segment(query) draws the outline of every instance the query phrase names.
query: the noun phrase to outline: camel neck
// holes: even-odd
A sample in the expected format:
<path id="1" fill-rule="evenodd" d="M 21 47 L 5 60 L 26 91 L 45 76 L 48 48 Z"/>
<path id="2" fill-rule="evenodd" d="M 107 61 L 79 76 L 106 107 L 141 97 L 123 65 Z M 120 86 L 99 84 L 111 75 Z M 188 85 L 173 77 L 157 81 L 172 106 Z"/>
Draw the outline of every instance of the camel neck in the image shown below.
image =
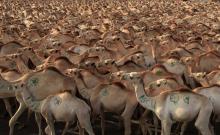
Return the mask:
<path id="1" fill-rule="evenodd" d="M 90 98 L 90 91 L 86 86 L 83 79 L 81 79 L 78 77 L 74 77 L 75 81 L 77 85 L 78 90 L 81 96 L 86 99 L 89 100 Z"/>
<path id="2" fill-rule="evenodd" d="M 29 56 L 32 61 L 33 61 L 34 65 L 38 66 L 39 65 L 43 62 L 42 61 L 35 53 L 33 53 Z"/>
<path id="3" fill-rule="evenodd" d="M 147 95 L 146 94 L 144 89 L 144 85 L 142 80 L 140 80 L 134 84 L 135 91 L 138 102 L 144 107 L 152 111 L 156 110 L 155 109 L 156 101 L 155 102 L 154 97 L 150 97 Z"/>

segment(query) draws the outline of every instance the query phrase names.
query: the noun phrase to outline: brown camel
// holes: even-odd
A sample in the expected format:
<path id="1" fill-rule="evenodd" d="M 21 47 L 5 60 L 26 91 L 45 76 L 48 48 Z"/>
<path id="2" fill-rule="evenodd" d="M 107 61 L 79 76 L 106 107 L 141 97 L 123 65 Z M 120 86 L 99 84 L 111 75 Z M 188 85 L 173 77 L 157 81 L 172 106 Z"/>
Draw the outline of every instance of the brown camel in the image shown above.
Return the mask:
<path id="1" fill-rule="evenodd" d="M 124 134 L 126 135 L 130 135 L 131 133 L 131 118 L 135 109 L 137 105 L 137 101 L 136 99 L 133 91 L 127 89 L 123 84 L 119 83 L 106 84 L 104 83 L 96 83 L 96 86 L 91 89 L 87 88 L 87 84 L 84 80 L 84 78 L 80 73 L 79 69 L 72 69 L 68 70 L 68 75 L 73 75 L 75 80 L 80 94 L 86 99 L 90 101 L 93 111 L 96 115 L 101 115 L 102 134 L 104 135 L 104 130 L 105 126 L 104 121 L 104 111 L 117 113 L 118 114 L 123 118 L 124 124 Z M 112 99 L 116 97 L 116 96 L 120 96 L 121 97 L 113 101 Z M 108 101 L 111 100 L 111 102 Z"/>

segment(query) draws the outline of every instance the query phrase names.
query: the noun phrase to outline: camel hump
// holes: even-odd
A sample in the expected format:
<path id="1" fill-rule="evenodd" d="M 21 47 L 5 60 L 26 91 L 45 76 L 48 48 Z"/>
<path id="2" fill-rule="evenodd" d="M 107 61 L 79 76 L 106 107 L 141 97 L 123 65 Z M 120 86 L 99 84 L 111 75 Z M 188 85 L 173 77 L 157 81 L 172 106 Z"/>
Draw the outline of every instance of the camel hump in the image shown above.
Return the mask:
<path id="1" fill-rule="evenodd" d="M 64 56 L 61 56 L 57 58 L 56 57 L 55 61 L 62 60 L 64 60 L 69 63 L 72 64 L 72 63 L 68 58 Z"/>
<path id="2" fill-rule="evenodd" d="M 50 67 L 46 67 L 46 68 L 39 71 L 38 72 L 42 71 L 42 70 L 46 71 L 47 70 L 53 71 L 61 75 L 66 76 L 64 74 L 55 67 L 53 66 L 48 66 Z"/>

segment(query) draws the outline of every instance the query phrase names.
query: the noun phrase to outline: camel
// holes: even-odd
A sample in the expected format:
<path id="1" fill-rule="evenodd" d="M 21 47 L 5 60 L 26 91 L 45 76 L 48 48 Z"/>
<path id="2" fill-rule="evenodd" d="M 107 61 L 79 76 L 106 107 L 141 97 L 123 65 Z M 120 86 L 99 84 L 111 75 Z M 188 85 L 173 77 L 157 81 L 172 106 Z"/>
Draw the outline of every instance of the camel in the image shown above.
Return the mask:
<path id="1" fill-rule="evenodd" d="M 42 59 L 35 54 L 37 53 L 35 53 L 33 48 L 31 47 L 22 47 L 24 48 L 20 48 L 18 52 L 21 53 L 28 58 L 30 58 L 30 59 L 33 63 L 36 67 L 37 66 L 41 64 L 42 63 Z"/>
<path id="2" fill-rule="evenodd" d="M 17 69 L 17 66 L 15 62 L 7 57 L 8 56 L 2 56 L 4 57 L 0 57 L 0 67 L 8 69 Z"/>
<path id="3" fill-rule="evenodd" d="M 219 81 L 219 70 L 213 70 L 213 71 L 207 74 L 206 72 L 191 73 L 191 76 L 204 87 L 206 87 L 216 84 L 220 84 Z"/>
<path id="4" fill-rule="evenodd" d="M 4 79 L 8 81 L 12 81 L 11 82 L 16 80 L 20 78 L 22 75 L 21 73 L 16 70 L 12 70 L 2 69 L 0 74 L 1 74 L 0 76 Z M 11 117 L 13 116 L 10 103 L 8 99 L 7 98 L 3 98 L 3 99 L 6 109 L 10 116 Z"/>
<path id="5" fill-rule="evenodd" d="M 135 89 L 136 96 L 139 103 L 144 107 L 154 112 L 162 122 L 162 130 L 161 135 L 170 135 L 171 133 L 171 128 L 173 123 L 176 122 L 186 122 L 191 121 L 196 118 L 195 126 L 196 126 L 201 133 L 203 135 L 212 135 L 212 134 L 209 128 L 209 121 L 213 108 L 212 102 L 207 98 L 206 97 L 199 94 L 197 94 L 186 89 L 179 91 L 172 91 L 164 92 L 159 95 L 154 97 L 150 97 L 145 93 L 144 88 L 143 77 L 143 73 L 133 72 L 129 73 L 126 73 L 122 75 L 121 79 L 124 80 L 129 80 L 134 85 Z"/>
<path id="6" fill-rule="evenodd" d="M 206 72 L 208 73 L 217 68 L 218 68 L 220 61 L 219 59 L 220 55 L 216 54 L 218 53 L 214 51 L 209 51 L 211 52 L 207 52 L 198 56 L 194 58 L 190 57 L 186 57 L 181 61 L 185 62 L 185 63 L 188 67 L 188 69 L 190 73 L 195 72 Z"/>
<path id="7" fill-rule="evenodd" d="M 126 88 L 123 84 L 119 83 L 105 84 L 107 83 L 96 83 L 96 87 L 95 85 L 92 89 L 87 88 L 87 83 L 84 81 L 82 76 L 80 73 L 79 69 L 69 69 L 67 73 L 69 75 L 70 75 L 74 76 L 79 92 L 83 97 L 89 101 L 90 101 L 93 111 L 93 113 L 97 115 L 101 115 L 101 119 L 102 135 L 106 134 L 105 133 L 104 127 L 105 129 L 104 119 L 104 111 L 117 113 L 118 114 L 123 118 L 124 126 L 124 134 L 126 135 L 130 135 L 131 133 L 131 118 L 137 105 L 137 101 L 135 97 L 134 92 Z M 116 97 L 114 96 L 120 96 L 120 98 L 113 101 L 112 99 Z M 110 103 L 109 100 L 110 100 L 112 101 Z"/>
<path id="8" fill-rule="evenodd" d="M 167 57 L 168 56 L 175 56 L 180 58 L 183 57 L 191 57 L 193 55 L 192 52 L 188 51 L 186 48 L 182 47 L 178 47 L 172 50 L 170 50 L 164 54 L 162 55 Z"/>
<path id="9" fill-rule="evenodd" d="M 83 134 L 81 129 L 85 129 L 88 133 L 90 135 L 94 135 L 90 120 L 90 114 L 91 110 L 89 106 L 82 100 L 74 96 L 70 93 L 68 92 L 64 92 L 53 95 L 49 95 L 49 96 L 42 100 L 36 100 L 27 89 L 28 86 L 24 86 L 26 85 L 22 83 L 15 86 L 17 91 L 20 91 L 23 99 L 25 103 L 31 110 L 41 114 L 45 118 L 47 125 L 46 129 L 45 127 L 45 132 L 49 135 L 55 135 L 54 122 L 55 121 L 59 121 L 66 122 L 68 126 L 68 124 L 69 122 L 76 121 L 76 116 L 80 124 L 81 130 L 81 134 Z M 63 131 L 63 135 L 66 133 L 64 132 Z M 67 126 L 65 130 L 67 130 Z"/>
<path id="10" fill-rule="evenodd" d="M 164 62 L 162 64 L 167 70 L 168 71 L 174 74 L 184 77 L 184 80 L 185 78 L 187 84 L 188 84 L 193 88 L 195 88 L 195 85 L 193 81 L 189 76 L 190 72 L 188 69 L 188 65 L 187 67 L 182 60 L 178 60 L 176 57 L 172 57 L 168 59 Z"/>
<path id="11" fill-rule="evenodd" d="M 18 42 L 14 41 L 13 41 L 6 43 L 6 44 L 1 46 L 0 52 L 0 56 L 2 56 L 15 53 L 21 48 L 24 46 L 22 45 Z"/>
<path id="12" fill-rule="evenodd" d="M 156 96 L 165 91 L 174 90 L 179 88 L 183 88 L 185 86 L 180 85 L 175 78 L 163 78 L 165 79 L 160 79 L 150 83 L 146 89 L 145 87 L 145 90 L 148 95 L 153 97 Z M 169 86 L 165 88 L 164 87 L 160 87 L 162 86 Z"/>
<path id="13" fill-rule="evenodd" d="M 155 64 L 154 58 L 145 56 L 144 55 L 142 52 L 136 52 L 136 53 L 128 55 L 118 60 L 117 63 L 118 66 L 124 65 L 127 61 L 132 61 L 136 63 L 138 65 L 142 66 L 144 68 L 148 69 Z"/>
<path id="14" fill-rule="evenodd" d="M 220 92 L 220 86 L 215 84 L 215 85 L 208 86 L 206 87 L 202 87 L 196 88 L 192 90 L 194 92 L 202 95 L 210 99 L 210 100 L 213 104 L 213 109 L 214 113 L 217 117 L 217 121 L 219 120 L 220 112 L 219 108 L 220 104 L 219 105 L 218 99 Z M 167 83 L 169 82 L 165 81 L 167 82 L 161 81 L 160 82 L 154 83 L 151 84 L 150 87 L 151 88 L 154 90 L 154 89 L 169 90 L 175 90 L 176 86 L 175 88 L 175 83 L 171 82 Z M 181 135 L 183 135 L 183 134 L 185 131 L 187 123 L 184 123 L 181 131 Z M 201 74 L 196 74 L 199 75 L 203 75 Z"/>
<path id="15" fill-rule="evenodd" d="M 24 55 L 20 53 L 14 53 L 16 54 L 7 55 L 7 57 L 14 61 L 15 62 L 16 62 L 19 72 L 21 72 L 23 74 L 27 73 L 32 72 L 32 70 L 28 68 L 28 67 L 25 63 L 25 62 L 22 57 Z"/>
<path id="16" fill-rule="evenodd" d="M 55 68 L 53 67 L 49 67 L 43 70 L 26 74 L 17 80 L 15 81 L 20 82 L 25 82 L 23 83 L 27 85 L 27 88 L 32 95 L 36 100 L 40 100 L 44 99 L 50 95 L 58 93 L 64 91 L 62 90 L 67 90 L 72 92 L 73 95 L 75 95 L 76 91 L 76 86 L 75 88 L 74 80 L 64 75 Z M 17 99 L 20 105 L 17 111 L 14 115 L 10 120 L 9 122 L 10 130 L 10 135 L 13 135 L 13 132 L 15 123 L 19 117 L 24 111 L 27 108 L 22 99 L 20 93 L 14 93 L 16 92 L 10 89 L 6 89 L 6 90 L 0 92 L 1 97 L 2 95 L 2 98 L 12 97 L 16 96 Z M 7 84 L 11 84 L 13 82 L 11 82 L 4 80 Z M 50 80 L 49 83 L 46 81 L 43 80 Z M 46 85 L 49 87 L 44 87 Z M 53 85 L 56 84 L 58 85 Z"/>
<path id="17" fill-rule="evenodd" d="M 98 56 L 100 60 L 104 60 L 112 58 L 113 58 L 117 57 L 115 56 L 115 52 L 114 52 L 110 50 L 108 50 L 104 47 L 100 46 L 95 46 L 97 47 L 92 47 L 87 50 L 88 54 L 89 52 L 89 57 L 91 57 Z"/>
<path id="18" fill-rule="evenodd" d="M 144 64 L 145 66 L 145 62 L 143 59 L 141 62 L 139 61 L 141 63 L 137 63 L 133 60 L 129 60 L 125 62 L 119 62 L 119 63 L 116 61 L 112 59 L 107 59 L 103 61 L 101 61 L 96 63 L 96 67 L 107 71 L 109 72 L 113 72 L 122 71 L 120 70 L 125 71 L 144 71 L 146 67 L 143 67 Z M 139 65 L 140 64 L 142 65 Z"/>

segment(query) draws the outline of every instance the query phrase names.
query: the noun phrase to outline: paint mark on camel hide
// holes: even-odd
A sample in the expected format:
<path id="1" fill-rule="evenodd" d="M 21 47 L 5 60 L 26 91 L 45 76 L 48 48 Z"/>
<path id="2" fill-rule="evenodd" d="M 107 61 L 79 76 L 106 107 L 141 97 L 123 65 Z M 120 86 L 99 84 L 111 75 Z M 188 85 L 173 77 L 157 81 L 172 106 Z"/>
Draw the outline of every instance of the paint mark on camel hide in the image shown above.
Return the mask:
<path id="1" fill-rule="evenodd" d="M 187 104 L 189 104 L 190 98 L 189 96 L 185 96 L 183 99 L 183 101 Z"/>
<path id="2" fill-rule="evenodd" d="M 109 94 L 107 90 L 108 89 L 103 89 L 101 93 L 102 96 L 108 96 Z"/>
<path id="3" fill-rule="evenodd" d="M 179 100 L 179 96 L 177 95 L 170 95 L 170 102 L 174 102 L 172 103 L 177 104 Z"/>
<path id="4" fill-rule="evenodd" d="M 29 85 L 31 87 L 36 87 L 38 85 L 39 81 L 39 79 L 37 78 L 32 78 L 29 82 L 28 86 Z"/>

